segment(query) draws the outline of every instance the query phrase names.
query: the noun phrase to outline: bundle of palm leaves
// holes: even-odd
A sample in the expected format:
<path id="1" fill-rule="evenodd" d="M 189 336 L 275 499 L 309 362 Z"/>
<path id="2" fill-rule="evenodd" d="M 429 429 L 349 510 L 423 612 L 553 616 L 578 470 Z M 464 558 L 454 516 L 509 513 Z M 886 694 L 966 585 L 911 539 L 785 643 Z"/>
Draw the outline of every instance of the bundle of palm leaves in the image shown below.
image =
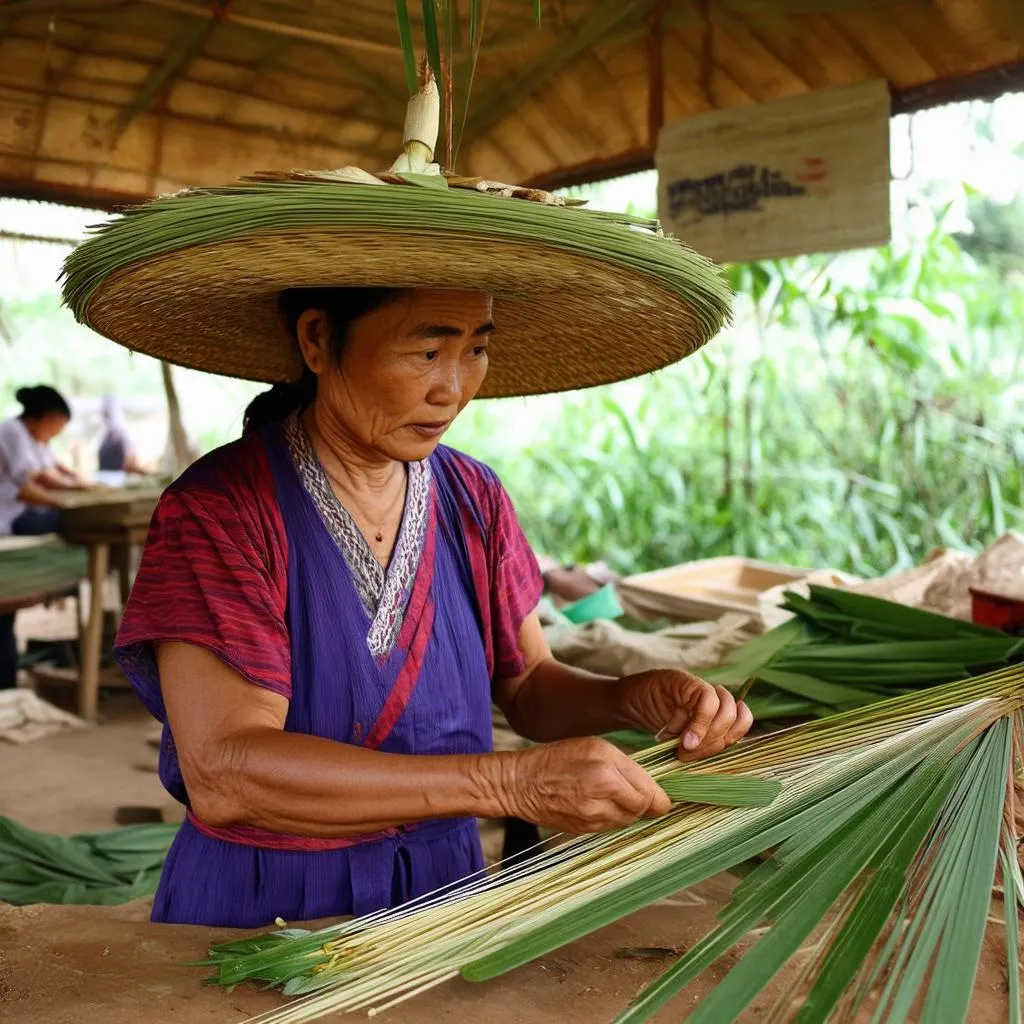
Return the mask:
<path id="1" fill-rule="evenodd" d="M 577 838 L 491 877 L 479 876 L 397 908 L 310 933 L 293 929 L 211 948 L 209 960 L 223 986 L 258 978 L 301 998 L 258 1018 L 262 1024 L 299 1024 L 335 1011 L 380 1010 L 457 976 L 484 982 L 666 896 L 770 850 L 775 854 L 740 885 L 717 927 L 622 1013 L 616 1024 L 639 1024 L 752 930 L 766 925 L 763 936 L 689 1019 L 699 1022 L 733 1020 L 813 933 L 823 928 L 818 957 L 801 972 L 772 1019 L 852 1021 L 869 1010 L 876 1021 L 903 1021 L 911 1005 L 923 1000 L 923 1020 L 965 1021 L 997 869 L 1003 873 L 1008 962 L 1017 964 L 1017 914 L 1024 901 L 1024 883 L 1017 863 L 1011 779 L 1021 753 L 1024 667 L 1015 667 L 874 703 L 743 744 L 695 767 L 680 765 L 671 743 L 638 754 L 636 759 L 680 800 L 669 815 L 610 834 Z M 739 807 L 694 802 L 684 786 L 696 783 Z M 1014 1020 L 1020 1019 L 1016 971 L 1010 971 Z M 737 785 L 752 790 L 742 802 L 727 790 Z"/>
<path id="2" fill-rule="evenodd" d="M 1024 641 L 991 628 L 845 590 L 811 585 L 809 597 L 787 592 L 783 606 L 794 618 L 733 651 L 723 666 L 700 673 L 709 681 L 743 694 L 757 720 L 824 716 L 914 690 L 959 679 L 1007 665 L 1024 658 Z"/>
<path id="3" fill-rule="evenodd" d="M 110 831 L 61 836 L 31 830 L 8 818 L 0 817 L 0 901 L 18 905 L 40 903 L 114 905 L 151 894 L 155 891 L 166 854 L 177 830 L 177 825 L 156 824 L 134 825 Z"/>

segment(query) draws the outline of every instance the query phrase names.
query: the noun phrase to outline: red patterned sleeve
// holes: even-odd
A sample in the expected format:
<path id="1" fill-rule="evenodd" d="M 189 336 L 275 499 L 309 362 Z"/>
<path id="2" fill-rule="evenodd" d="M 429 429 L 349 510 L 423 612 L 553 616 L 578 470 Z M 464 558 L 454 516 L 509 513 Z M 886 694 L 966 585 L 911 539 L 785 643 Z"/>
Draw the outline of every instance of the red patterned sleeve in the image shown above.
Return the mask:
<path id="1" fill-rule="evenodd" d="M 526 670 L 526 661 L 520 649 L 520 633 L 525 619 L 536 610 L 543 591 L 543 582 L 536 557 L 522 529 L 508 493 L 495 476 L 488 548 L 491 581 L 492 629 L 494 648 L 495 677 L 502 679 L 514 679 Z"/>
<path id="2" fill-rule="evenodd" d="M 165 716 L 152 645 L 161 641 L 181 641 L 208 649 L 250 682 L 286 697 L 290 696 L 290 648 L 286 620 L 287 580 L 287 544 L 262 443 L 255 437 L 222 449 L 198 463 L 162 497 L 154 516 L 140 566 L 118 635 L 115 655 L 148 709 L 162 721 Z"/>

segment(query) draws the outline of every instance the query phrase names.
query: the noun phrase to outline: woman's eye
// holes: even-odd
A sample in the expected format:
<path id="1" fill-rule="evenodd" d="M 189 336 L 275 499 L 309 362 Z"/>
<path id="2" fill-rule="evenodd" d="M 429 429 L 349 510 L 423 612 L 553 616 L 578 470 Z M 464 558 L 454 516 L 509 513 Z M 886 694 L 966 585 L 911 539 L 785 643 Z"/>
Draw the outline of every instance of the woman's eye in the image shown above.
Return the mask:
<path id="1" fill-rule="evenodd" d="M 480 357 L 486 354 L 489 348 L 485 345 L 478 345 L 473 348 L 473 355 L 476 357 Z"/>
<path id="2" fill-rule="evenodd" d="M 434 361 L 439 354 L 439 350 L 432 350 L 424 353 L 424 356 L 427 361 Z"/>

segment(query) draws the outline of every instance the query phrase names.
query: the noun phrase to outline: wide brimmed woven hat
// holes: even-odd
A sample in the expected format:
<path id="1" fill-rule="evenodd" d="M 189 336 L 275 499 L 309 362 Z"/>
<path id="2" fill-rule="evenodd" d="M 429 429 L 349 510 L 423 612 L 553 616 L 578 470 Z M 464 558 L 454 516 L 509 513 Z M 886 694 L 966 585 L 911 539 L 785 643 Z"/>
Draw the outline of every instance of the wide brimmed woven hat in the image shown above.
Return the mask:
<path id="1" fill-rule="evenodd" d="M 539 394 L 598 385 L 654 371 L 693 353 L 720 331 L 729 314 L 730 292 L 718 269 L 708 260 L 660 232 L 655 221 L 577 208 L 550 194 L 468 178 L 394 171 L 375 176 L 351 167 L 338 172 L 298 172 L 262 175 L 224 188 L 190 190 L 135 208 L 104 226 L 69 256 L 64 269 L 64 297 L 79 321 L 126 347 L 187 367 L 263 382 L 293 381 L 302 371 L 302 359 L 279 314 L 279 293 L 291 287 L 360 286 L 472 290 L 493 294 L 497 329 L 481 397 Z"/>

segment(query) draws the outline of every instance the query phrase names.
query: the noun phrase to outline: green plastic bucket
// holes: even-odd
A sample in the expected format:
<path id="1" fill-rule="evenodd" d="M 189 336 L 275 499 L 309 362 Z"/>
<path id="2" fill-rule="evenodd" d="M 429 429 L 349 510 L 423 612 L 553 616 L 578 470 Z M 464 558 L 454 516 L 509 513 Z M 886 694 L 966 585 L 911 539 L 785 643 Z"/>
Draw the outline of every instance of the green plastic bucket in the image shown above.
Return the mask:
<path id="1" fill-rule="evenodd" d="M 618 599 L 614 585 L 609 583 L 597 591 L 561 609 L 561 613 L 572 622 L 576 624 L 582 624 L 601 619 L 617 619 L 623 615 L 624 611 Z"/>

